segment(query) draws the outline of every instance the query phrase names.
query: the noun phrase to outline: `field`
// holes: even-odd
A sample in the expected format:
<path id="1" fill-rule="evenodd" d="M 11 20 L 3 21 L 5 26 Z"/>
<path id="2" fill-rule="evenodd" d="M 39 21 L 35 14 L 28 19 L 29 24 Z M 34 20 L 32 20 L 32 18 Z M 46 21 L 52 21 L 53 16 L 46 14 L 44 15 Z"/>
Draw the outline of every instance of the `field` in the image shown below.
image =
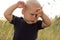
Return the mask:
<path id="1" fill-rule="evenodd" d="M 52 23 L 51 26 L 48 27 L 44 29 L 40 30 L 39 29 L 38 36 L 37 40 L 60 40 L 60 17 L 56 17 L 55 19 L 52 19 Z M 0 20 L 0 40 L 12 40 L 14 33 L 14 29 L 12 24 L 11 24 L 7 21 Z"/>

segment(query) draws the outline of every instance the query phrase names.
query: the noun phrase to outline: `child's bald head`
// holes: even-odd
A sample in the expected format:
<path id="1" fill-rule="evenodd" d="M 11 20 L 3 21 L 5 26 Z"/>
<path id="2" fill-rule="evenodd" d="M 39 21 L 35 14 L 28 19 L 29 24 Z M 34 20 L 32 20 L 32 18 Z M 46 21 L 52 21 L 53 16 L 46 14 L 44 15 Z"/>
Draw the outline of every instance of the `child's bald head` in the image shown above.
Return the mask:
<path id="1" fill-rule="evenodd" d="M 34 8 L 38 7 L 36 8 L 40 7 L 41 7 L 41 6 L 37 0 L 28 0 L 26 4 L 27 8 L 30 9 L 36 7 Z"/>
<path id="2" fill-rule="evenodd" d="M 26 3 L 26 5 L 24 9 L 23 7 L 23 11 L 28 10 L 32 11 L 33 10 L 37 9 L 38 8 L 42 8 L 38 1 L 36 0 L 28 0 Z"/>

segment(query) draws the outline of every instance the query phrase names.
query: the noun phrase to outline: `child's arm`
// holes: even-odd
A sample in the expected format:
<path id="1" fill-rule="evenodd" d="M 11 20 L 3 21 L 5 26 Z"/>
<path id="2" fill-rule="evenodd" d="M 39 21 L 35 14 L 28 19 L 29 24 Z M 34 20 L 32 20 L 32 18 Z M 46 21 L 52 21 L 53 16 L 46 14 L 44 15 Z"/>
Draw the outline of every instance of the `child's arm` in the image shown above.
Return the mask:
<path id="1" fill-rule="evenodd" d="M 10 7 L 5 11 L 4 16 L 5 16 L 7 20 L 11 22 L 12 18 L 12 12 L 17 8 L 23 8 L 25 6 L 24 3 L 25 2 L 19 2 L 21 1 L 18 2 Z"/>
<path id="2" fill-rule="evenodd" d="M 51 25 L 51 21 L 48 17 L 47 15 L 46 15 L 42 12 L 43 15 L 41 17 L 43 21 L 42 22 L 42 28 L 49 27 L 47 26 Z"/>
<path id="3" fill-rule="evenodd" d="M 51 21 L 47 15 L 45 14 L 44 13 L 42 9 L 42 7 L 41 7 L 36 10 L 37 12 L 38 14 L 39 12 L 39 15 L 42 19 L 42 28 L 49 27 L 47 26 L 51 25 Z"/>

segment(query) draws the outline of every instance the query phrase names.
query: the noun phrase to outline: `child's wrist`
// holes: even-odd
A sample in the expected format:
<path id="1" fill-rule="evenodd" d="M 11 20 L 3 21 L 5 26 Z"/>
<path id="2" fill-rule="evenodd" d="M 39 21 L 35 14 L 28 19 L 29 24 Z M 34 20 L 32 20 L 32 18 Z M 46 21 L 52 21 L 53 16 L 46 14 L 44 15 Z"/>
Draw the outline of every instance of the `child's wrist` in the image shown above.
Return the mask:
<path id="1" fill-rule="evenodd" d="M 40 17 L 42 18 L 44 14 L 42 10 L 41 14 L 42 13 Z"/>

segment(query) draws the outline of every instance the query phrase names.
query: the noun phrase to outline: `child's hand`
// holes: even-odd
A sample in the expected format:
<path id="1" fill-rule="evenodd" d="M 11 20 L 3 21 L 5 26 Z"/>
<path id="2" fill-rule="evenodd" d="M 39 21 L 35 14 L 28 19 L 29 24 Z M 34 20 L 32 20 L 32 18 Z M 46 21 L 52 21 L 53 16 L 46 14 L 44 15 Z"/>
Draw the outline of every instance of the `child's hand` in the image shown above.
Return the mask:
<path id="1" fill-rule="evenodd" d="M 24 8 L 25 7 L 25 3 L 22 1 L 21 1 L 17 2 L 18 9 L 19 8 Z"/>
<path id="2" fill-rule="evenodd" d="M 38 8 L 40 9 L 37 9 L 36 11 L 39 15 L 40 17 L 43 16 L 43 12 L 42 9 Z"/>

